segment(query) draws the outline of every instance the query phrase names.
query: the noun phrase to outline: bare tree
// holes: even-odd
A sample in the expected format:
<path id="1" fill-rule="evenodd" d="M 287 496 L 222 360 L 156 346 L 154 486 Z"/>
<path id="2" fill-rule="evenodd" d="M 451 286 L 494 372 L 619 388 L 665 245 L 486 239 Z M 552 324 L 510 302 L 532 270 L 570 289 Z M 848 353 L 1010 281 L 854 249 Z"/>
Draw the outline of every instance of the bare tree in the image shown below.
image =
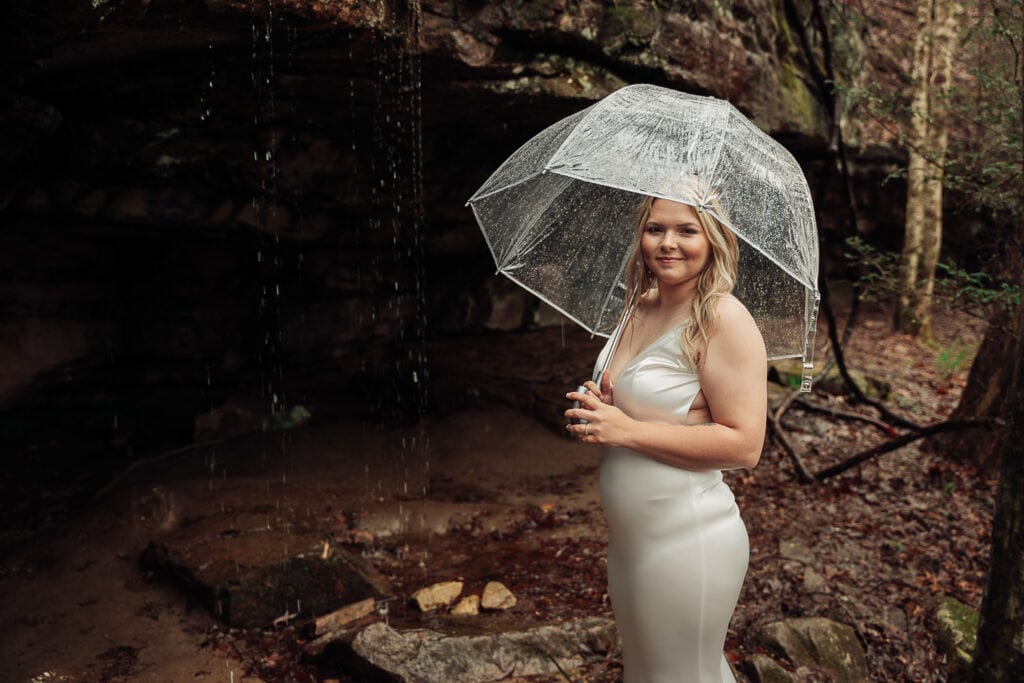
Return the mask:
<path id="1" fill-rule="evenodd" d="M 943 171 L 948 143 L 948 98 L 950 90 L 953 56 L 957 44 L 958 26 L 962 10 L 957 0 L 917 0 L 917 28 L 911 77 L 913 90 L 909 141 L 909 158 L 904 242 L 900 261 L 899 280 L 899 296 L 895 313 L 895 325 L 898 330 L 926 339 L 931 337 L 931 306 L 936 268 L 941 248 L 943 192 Z"/>

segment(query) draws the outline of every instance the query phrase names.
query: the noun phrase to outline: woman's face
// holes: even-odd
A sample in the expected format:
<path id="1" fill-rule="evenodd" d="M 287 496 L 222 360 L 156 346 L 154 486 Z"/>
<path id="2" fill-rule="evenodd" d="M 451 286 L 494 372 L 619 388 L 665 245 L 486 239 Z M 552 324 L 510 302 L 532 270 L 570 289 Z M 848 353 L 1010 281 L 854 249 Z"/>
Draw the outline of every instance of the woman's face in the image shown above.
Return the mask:
<path id="1" fill-rule="evenodd" d="M 696 280 L 708 263 L 711 251 L 710 243 L 695 209 L 688 205 L 663 199 L 655 199 L 641 236 L 641 251 L 645 263 L 655 276 L 660 285 L 679 285 Z"/>

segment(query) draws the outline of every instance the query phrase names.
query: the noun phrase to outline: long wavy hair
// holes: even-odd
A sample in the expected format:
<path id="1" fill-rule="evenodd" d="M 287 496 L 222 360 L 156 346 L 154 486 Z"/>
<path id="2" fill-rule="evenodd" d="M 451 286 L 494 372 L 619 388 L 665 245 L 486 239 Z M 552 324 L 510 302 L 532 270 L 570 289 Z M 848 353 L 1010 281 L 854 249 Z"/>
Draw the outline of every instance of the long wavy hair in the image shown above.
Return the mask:
<path id="1" fill-rule="evenodd" d="M 723 216 L 719 203 L 713 197 L 704 199 L 704 205 L 697 209 L 697 216 L 709 241 L 710 249 L 708 260 L 697 281 L 696 294 L 693 300 L 691 315 L 681 331 L 681 345 L 685 360 L 694 368 L 701 367 L 709 340 L 716 330 L 718 319 L 715 305 L 718 298 L 731 293 L 736 283 L 739 259 L 739 247 L 735 234 L 709 213 L 708 208 Z M 645 197 L 639 208 L 636 226 L 636 237 L 626 274 L 626 289 L 625 304 L 622 317 L 633 316 L 642 296 L 657 286 L 657 278 L 644 262 L 640 241 L 650 215 L 655 197 Z"/>

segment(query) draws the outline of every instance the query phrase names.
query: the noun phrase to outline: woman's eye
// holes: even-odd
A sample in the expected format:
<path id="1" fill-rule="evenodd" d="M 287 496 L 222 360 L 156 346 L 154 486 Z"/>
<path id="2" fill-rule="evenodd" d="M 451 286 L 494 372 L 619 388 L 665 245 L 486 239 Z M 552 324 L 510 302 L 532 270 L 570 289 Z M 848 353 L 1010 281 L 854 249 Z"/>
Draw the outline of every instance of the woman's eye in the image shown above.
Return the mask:
<path id="1" fill-rule="evenodd" d="M 646 227 L 646 232 L 650 234 L 654 234 L 662 232 L 661 231 L 661 226 L 656 226 L 650 225 Z"/>

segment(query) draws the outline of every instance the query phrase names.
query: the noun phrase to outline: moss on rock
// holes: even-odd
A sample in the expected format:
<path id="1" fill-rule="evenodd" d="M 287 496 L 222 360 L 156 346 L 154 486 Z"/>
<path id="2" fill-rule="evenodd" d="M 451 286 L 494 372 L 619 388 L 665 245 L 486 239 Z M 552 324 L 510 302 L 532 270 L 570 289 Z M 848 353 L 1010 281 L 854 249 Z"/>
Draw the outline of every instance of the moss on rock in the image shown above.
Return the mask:
<path id="1" fill-rule="evenodd" d="M 937 626 L 936 638 L 940 649 L 947 657 L 950 664 L 949 681 L 966 680 L 973 658 L 980 618 L 979 613 L 950 596 L 943 596 L 937 599 L 935 614 Z"/>

